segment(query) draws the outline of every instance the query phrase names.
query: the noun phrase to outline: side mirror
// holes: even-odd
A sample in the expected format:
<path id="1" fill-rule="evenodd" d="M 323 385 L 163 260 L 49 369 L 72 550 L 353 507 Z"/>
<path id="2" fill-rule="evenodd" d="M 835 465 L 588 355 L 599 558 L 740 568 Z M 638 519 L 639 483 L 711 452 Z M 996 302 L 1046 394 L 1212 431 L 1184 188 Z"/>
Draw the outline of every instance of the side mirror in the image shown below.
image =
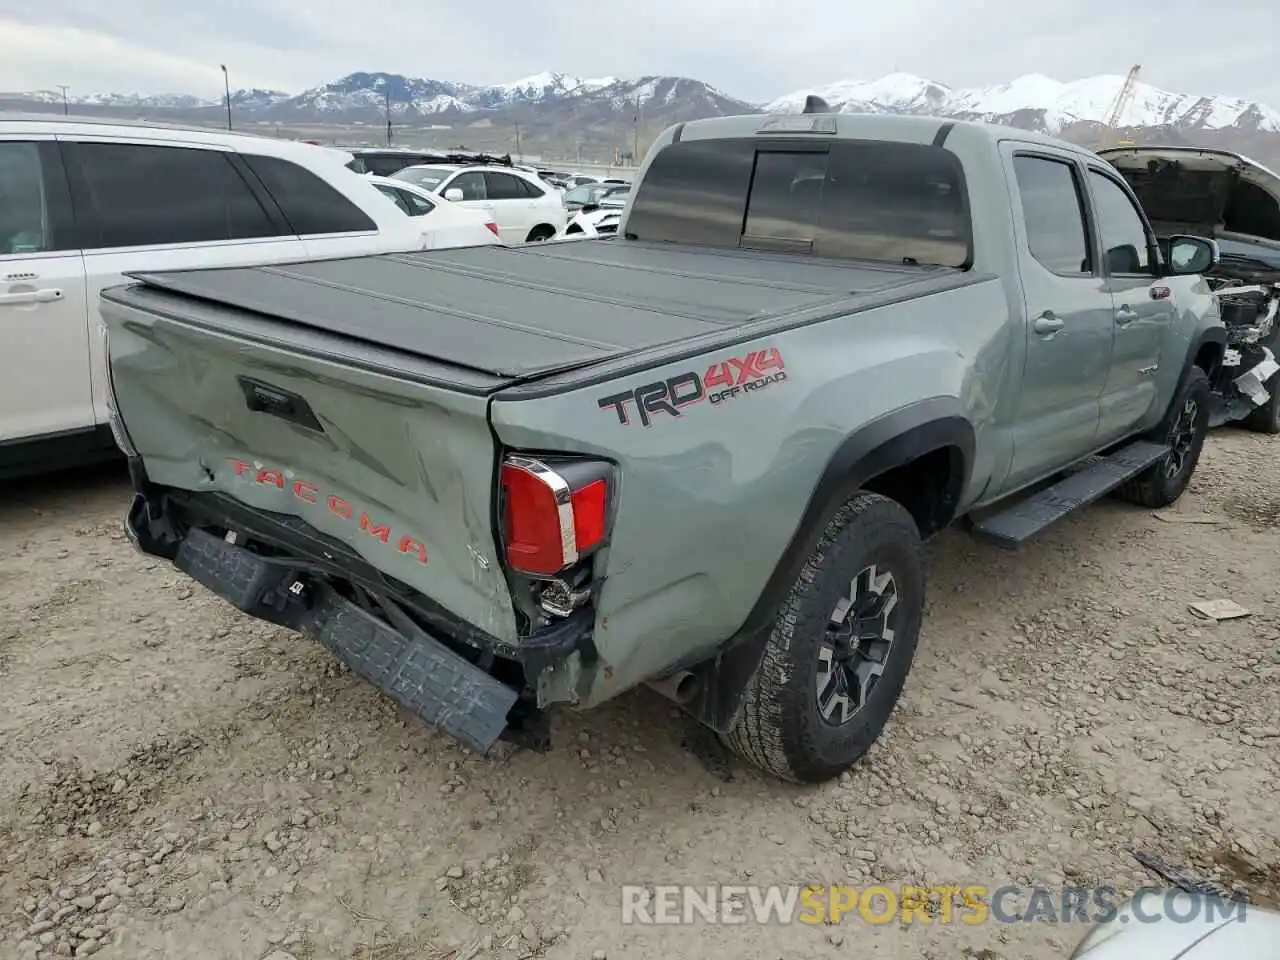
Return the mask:
<path id="1" fill-rule="evenodd" d="M 1178 235 L 1170 238 L 1168 242 L 1168 260 L 1166 268 L 1169 275 L 1184 275 L 1201 274 L 1215 267 L 1220 261 L 1220 248 L 1215 240 L 1196 236 Z"/>
<path id="2" fill-rule="evenodd" d="M 447 189 L 444 194 L 444 198 L 448 201 L 453 202 L 460 202 L 464 200 L 464 192 L 459 188 L 453 187 Z"/>

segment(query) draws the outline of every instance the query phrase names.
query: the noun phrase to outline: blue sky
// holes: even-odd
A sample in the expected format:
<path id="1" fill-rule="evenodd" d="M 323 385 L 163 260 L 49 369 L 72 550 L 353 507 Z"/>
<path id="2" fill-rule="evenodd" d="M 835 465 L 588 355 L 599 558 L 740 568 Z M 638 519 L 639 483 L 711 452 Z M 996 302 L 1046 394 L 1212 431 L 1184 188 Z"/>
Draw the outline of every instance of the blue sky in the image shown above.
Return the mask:
<path id="1" fill-rule="evenodd" d="M 220 63 L 227 63 L 234 86 L 299 90 L 356 70 L 379 70 L 477 83 L 503 82 L 548 69 L 588 77 L 678 74 L 703 79 L 743 99 L 764 100 L 801 88 L 842 79 L 871 79 L 899 69 L 958 87 L 996 83 L 1036 71 L 1065 81 L 1099 73 L 1122 74 L 1135 62 L 1143 63 L 1143 80 L 1176 92 L 1241 96 L 1280 108 L 1280 70 L 1276 69 L 1275 41 L 1262 28 L 1275 23 L 1274 0 L 1230 0 L 1211 8 L 1185 0 L 1077 0 L 1052 7 L 998 0 L 902 0 L 875 6 L 841 0 L 732 0 L 488 0 L 380 0 L 376 5 L 339 0 L 213 0 L 185 6 L 166 0 L 41 0 L 37 3 L 0 0 L 0 90 L 53 89 L 62 83 L 79 92 L 179 92 L 215 96 L 221 92 Z"/>

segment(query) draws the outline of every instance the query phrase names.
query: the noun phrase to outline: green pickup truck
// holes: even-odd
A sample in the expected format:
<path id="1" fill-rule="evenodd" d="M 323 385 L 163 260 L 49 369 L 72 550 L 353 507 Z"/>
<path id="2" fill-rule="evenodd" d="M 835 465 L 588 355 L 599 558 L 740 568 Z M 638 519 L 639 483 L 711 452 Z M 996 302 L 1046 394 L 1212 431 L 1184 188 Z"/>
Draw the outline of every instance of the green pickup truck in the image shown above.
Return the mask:
<path id="1" fill-rule="evenodd" d="M 551 707 L 590 708 L 648 682 L 763 770 L 790 781 L 822 781 L 850 768 L 879 734 L 900 694 L 915 652 L 925 596 L 919 544 L 954 523 L 995 544 L 1013 548 L 1076 508 L 1112 492 L 1149 508 L 1176 501 L 1194 472 L 1209 421 L 1210 378 L 1222 363 L 1227 336 L 1203 273 L 1219 259 L 1213 239 L 1155 235 L 1124 178 L 1092 152 L 1023 131 L 922 117 L 806 114 L 723 118 L 675 124 L 648 151 L 616 237 L 247 268 L 143 274 L 102 294 L 116 438 L 130 461 L 136 497 L 126 520 L 130 538 L 249 614 L 309 634 L 397 701 L 479 751 L 503 737 L 548 747 Z"/>

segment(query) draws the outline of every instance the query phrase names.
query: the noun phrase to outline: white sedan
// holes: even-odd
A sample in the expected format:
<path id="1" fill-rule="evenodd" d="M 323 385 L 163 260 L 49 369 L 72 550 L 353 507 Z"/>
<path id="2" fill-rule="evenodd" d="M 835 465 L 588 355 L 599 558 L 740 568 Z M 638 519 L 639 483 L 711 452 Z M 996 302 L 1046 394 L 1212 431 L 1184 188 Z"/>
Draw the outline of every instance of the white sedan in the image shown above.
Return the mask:
<path id="1" fill-rule="evenodd" d="M 500 243 L 498 226 L 491 212 L 461 207 L 430 192 L 405 181 L 368 174 L 367 179 L 381 192 L 390 199 L 408 216 L 422 219 L 423 234 L 427 241 L 425 249 L 464 247 Z"/>

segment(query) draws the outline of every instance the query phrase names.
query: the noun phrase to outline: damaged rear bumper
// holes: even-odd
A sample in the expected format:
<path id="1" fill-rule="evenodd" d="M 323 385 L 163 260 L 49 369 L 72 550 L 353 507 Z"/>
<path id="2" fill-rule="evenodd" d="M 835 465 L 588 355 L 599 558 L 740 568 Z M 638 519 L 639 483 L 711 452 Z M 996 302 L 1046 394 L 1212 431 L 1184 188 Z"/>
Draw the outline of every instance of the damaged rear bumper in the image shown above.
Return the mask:
<path id="1" fill-rule="evenodd" d="M 339 544 L 318 544 L 311 532 L 233 503 L 150 486 L 138 466 L 134 473 L 136 495 L 123 525 L 128 539 L 142 553 L 165 559 L 224 600 L 253 617 L 312 636 L 361 677 L 406 708 L 476 750 L 484 753 L 500 738 L 542 749 L 549 748 L 549 728 L 539 712 L 530 713 L 530 685 L 565 672 L 566 662 L 580 647 L 583 626 L 577 617 L 515 651 L 437 609 L 427 609 L 372 570 L 359 570 L 356 557 L 342 556 Z M 248 538 L 217 535 L 225 528 L 247 530 Z M 265 543 L 276 549 L 259 552 L 246 548 Z"/>
<path id="2" fill-rule="evenodd" d="M 506 729 L 508 713 L 518 699 L 517 691 L 499 682 L 420 629 L 410 633 L 393 628 L 341 596 L 321 581 L 309 582 L 305 577 L 198 529 L 189 530 L 178 547 L 174 565 L 208 589 L 247 614 L 281 624 L 315 638 L 351 670 L 403 706 L 478 751 L 487 751 Z"/>

